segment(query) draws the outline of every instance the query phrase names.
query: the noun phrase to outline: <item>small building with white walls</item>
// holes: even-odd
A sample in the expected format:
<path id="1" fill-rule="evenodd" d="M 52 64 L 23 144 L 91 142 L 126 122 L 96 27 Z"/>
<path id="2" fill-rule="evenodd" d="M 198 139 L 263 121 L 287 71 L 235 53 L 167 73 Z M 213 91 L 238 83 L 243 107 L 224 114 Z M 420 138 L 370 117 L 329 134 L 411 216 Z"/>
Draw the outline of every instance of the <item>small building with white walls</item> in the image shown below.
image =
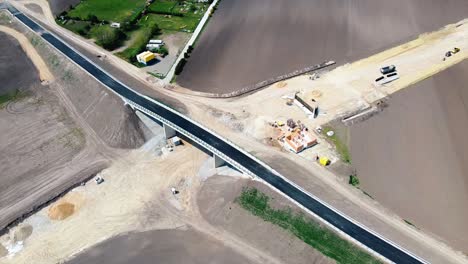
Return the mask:
<path id="1" fill-rule="evenodd" d="M 141 53 L 136 56 L 138 62 L 143 64 L 146 65 L 148 65 L 146 64 L 154 59 L 155 59 L 155 54 L 149 51 L 146 51 Z"/>

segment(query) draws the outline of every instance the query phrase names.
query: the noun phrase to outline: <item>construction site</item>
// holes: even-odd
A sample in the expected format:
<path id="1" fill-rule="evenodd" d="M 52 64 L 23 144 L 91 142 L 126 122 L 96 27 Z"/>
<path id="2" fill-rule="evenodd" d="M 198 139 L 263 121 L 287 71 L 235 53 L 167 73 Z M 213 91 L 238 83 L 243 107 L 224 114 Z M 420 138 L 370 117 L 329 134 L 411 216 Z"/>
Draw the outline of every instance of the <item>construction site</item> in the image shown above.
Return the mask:
<path id="1" fill-rule="evenodd" d="M 346 10 L 354 10 L 341 21 L 334 21 L 335 29 L 322 41 L 314 39 L 310 45 L 319 47 L 331 39 L 346 46 L 318 48 L 306 56 L 298 49 L 289 62 L 278 65 L 259 59 L 254 72 L 245 65 L 245 55 L 235 59 L 233 65 L 218 62 L 234 51 L 222 43 L 252 33 L 227 29 L 236 11 L 247 7 L 245 1 L 222 1 L 197 43 L 188 64 L 175 83 L 168 83 L 128 63 L 86 39 L 57 25 L 54 16 L 80 1 L 14 1 L 10 3 L 65 41 L 76 51 L 135 90 L 184 114 L 260 160 L 298 186 L 335 209 L 429 263 L 468 263 L 468 186 L 465 135 L 468 131 L 465 84 L 468 50 L 468 5 L 459 1 L 423 3 L 417 0 L 404 5 L 410 9 L 392 30 L 373 45 L 368 44 L 377 28 L 358 30 L 364 23 L 371 24 L 356 8 L 365 6 L 380 15 L 389 3 L 374 4 L 358 1 L 346 4 Z M 191 139 L 133 107 L 58 51 L 5 10 L 0 10 L 0 47 L 4 52 L 0 59 L 0 123 L 2 148 L 0 183 L 0 263 L 74 263 L 194 263 L 385 263 L 390 261 L 338 231 L 264 180 L 241 171 Z M 266 196 L 274 213 L 284 210 L 332 234 L 352 246 L 343 251 L 350 257 L 347 261 L 319 246 L 305 240 L 295 232 L 248 209 L 239 202 L 247 190 L 257 190 Z M 312 18 L 325 23 L 316 10 L 341 10 L 339 3 L 302 2 L 296 8 L 317 7 Z M 302 13 L 290 6 L 275 10 L 263 10 L 265 17 L 286 9 L 297 15 Z M 351 41 L 338 42 L 336 38 L 345 27 Z M 351 251 L 365 254 L 363 262 L 352 260 Z M 225 78 L 232 65 L 242 70 Z M 265 48 L 258 56 L 274 53 L 272 48 Z M 208 49 L 216 59 L 206 62 Z M 259 3 L 249 6 L 258 13 Z M 258 28 L 270 28 L 265 23 Z"/>

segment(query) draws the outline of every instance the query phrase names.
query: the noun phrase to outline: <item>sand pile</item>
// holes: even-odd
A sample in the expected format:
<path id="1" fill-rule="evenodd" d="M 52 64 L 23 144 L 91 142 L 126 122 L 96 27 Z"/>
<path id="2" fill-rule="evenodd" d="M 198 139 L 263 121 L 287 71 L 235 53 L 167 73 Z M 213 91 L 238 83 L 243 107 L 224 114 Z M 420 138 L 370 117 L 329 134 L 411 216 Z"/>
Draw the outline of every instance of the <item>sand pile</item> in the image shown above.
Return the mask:
<path id="1" fill-rule="evenodd" d="M 310 92 L 311 97 L 314 98 L 318 98 L 322 96 L 322 92 L 318 90 L 314 90 Z"/>
<path id="2" fill-rule="evenodd" d="M 12 229 L 11 237 L 14 243 L 18 242 L 19 241 L 23 241 L 27 239 L 32 233 L 33 232 L 33 228 L 31 225 L 27 224 L 20 224 L 18 227 L 13 230 Z"/>
<path id="3" fill-rule="evenodd" d="M 1 244 L 0 245 L 0 257 L 6 256 L 8 253 L 7 249 Z"/>
<path id="4" fill-rule="evenodd" d="M 283 88 L 287 86 L 287 83 L 283 81 L 279 82 L 278 82 L 276 86 L 279 88 Z"/>
<path id="5" fill-rule="evenodd" d="M 51 206 L 48 211 L 48 215 L 50 219 L 55 220 L 63 220 L 67 218 L 72 215 L 75 211 L 75 205 L 71 203 L 67 202 L 61 202 L 63 203 L 58 203 Z"/>
<path id="6" fill-rule="evenodd" d="M 81 193 L 72 191 L 50 206 L 48 210 L 48 215 L 50 219 L 55 220 L 63 220 L 67 218 L 75 213 L 80 209 L 83 204 L 85 200 L 84 196 Z"/>

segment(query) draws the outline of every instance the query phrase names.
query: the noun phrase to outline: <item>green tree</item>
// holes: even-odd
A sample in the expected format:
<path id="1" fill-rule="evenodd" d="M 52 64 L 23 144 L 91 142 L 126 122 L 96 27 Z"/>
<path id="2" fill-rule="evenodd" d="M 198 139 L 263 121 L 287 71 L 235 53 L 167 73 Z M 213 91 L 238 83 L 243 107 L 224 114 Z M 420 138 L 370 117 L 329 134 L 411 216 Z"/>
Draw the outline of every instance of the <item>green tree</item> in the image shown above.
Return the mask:
<path id="1" fill-rule="evenodd" d="M 96 24 L 100 22 L 96 15 L 89 14 L 87 18 L 87 20 L 91 22 L 92 24 Z"/>
<path id="2" fill-rule="evenodd" d="M 105 49 L 112 50 L 118 47 L 121 43 L 124 37 L 124 35 L 120 30 L 106 26 L 100 26 L 96 28 L 95 28 L 92 34 L 92 35 L 95 39 L 97 44 L 105 48 Z"/>
<path id="3" fill-rule="evenodd" d="M 175 69 L 175 75 L 179 75 L 182 71 L 184 67 L 187 62 L 188 61 L 184 58 L 182 58 L 177 65 Z"/>
<path id="4" fill-rule="evenodd" d="M 169 54 L 168 49 L 164 46 L 163 46 L 157 50 L 157 54 L 158 53 L 160 54 L 164 57 Z"/>
<path id="5" fill-rule="evenodd" d="M 349 184 L 356 187 L 359 186 L 360 183 L 358 177 L 354 174 L 352 175 L 350 175 L 349 178 Z"/>
<path id="6" fill-rule="evenodd" d="M 155 35 L 159 35 L 161 32 L 159 31 L 161 31 L 159 27 L 155 22 L 153 22 L 149 23 L 146 27 L 149 29 L 149 33 L 150 37 Z"/>

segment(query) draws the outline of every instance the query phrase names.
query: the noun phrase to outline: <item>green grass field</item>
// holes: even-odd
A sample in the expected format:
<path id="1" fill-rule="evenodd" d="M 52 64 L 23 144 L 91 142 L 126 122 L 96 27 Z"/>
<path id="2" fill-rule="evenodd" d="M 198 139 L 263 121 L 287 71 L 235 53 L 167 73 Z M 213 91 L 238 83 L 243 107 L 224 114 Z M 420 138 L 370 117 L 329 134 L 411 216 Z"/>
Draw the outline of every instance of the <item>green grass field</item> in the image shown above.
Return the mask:
<path id="1" fill-rule="evenodd" d="M 180 2 L 173 0 L 157 0 L 152 3 L 145 14 L 142 13 L 145 9 L 146 0 L 82 0 L 77 6 L 64 15 L 64 19 L 57 19 L 57 23 L 70 30 L 85 37 L 95 39 L 96 43 L 110 50 L 117 48 L 127 41 L 129 44 L 124 51 L 117 55 L 134 64 L 134 57 L 145 49 L 146 44 L 149 39 L 165 33 L 180 32 L 193 32 L 197 26 L 208 6 L 207 4 L 188 1 Z M 108 22 L 122 22 L 126 21 L 125 27 L 118 29 L 106 30 L 111 25 L 105 24 L 101 25 L 100 21 L 104 20 Z M 159 29 L 157 33 L 151 34 L 147 33 L 147 28 L 151 28 L 156 24 Z M 175 13 L 179 15 L 156 14 L 151 12 Z M 97 20 L 92 17 L 96 16 Z"/>
<path id="2" fill-rule="evenodd" d="M 91 23 L 86 21 L 77 21 L 69 20 L 71 21 L 67 21 L 67 23 L 61 25 L 64 27 L 69 30 L 77 33 L 84 36 L 87 36 L 91 28 Z M 56 22 L 59 23 L 61 22 Z"/>
<path id="3" fill-rule="evenodd" d="M 268 196 L 254 188 L 247 188 L 242 191 L 242 195 L 235 200 L 240 206 L 266 221 L 277 225 L 290 232 L 297 237 L 330 258 L 334 259 L 338 263 L 354 264 L 377 263 L 382 263 L 366 252 L 362 250 L 348 241 L 342 238 L 332 231 L 326 228 L 321 226 L 316 222 L 308 218 L 303 214 L 297 214 L 292 212 L 291 208 L 281 209 L 272 209 L 269 203 L 270 199 Z"/>
<path id="4" fill-rule="evenodd" d="M 177 3 L 176 1 L 159 0 L 154 2 L 149 6 L 149 11 L 160 12 L 172 12 L 172 10 Z"/>
<path id="5" fill-rule="evenodd" d="M 141 24 L 145 25 L 143 24 L 154 22 L 164 31 L 174 31 L 193 32 L 197 26 L 199 22 L 200 18 L 198 17 L 187 16 L 181 17 L 174 16 L 168 17 L 164 15 L 154 14 L 149 14 L 148 16 L 141 20 Z"/>
<path id="6" fill-rule="evenodd" d="M 69 15 L 72 17 L 78 17 L 82 19 L 87 19 L 91 15 L 97 16 L 99 20 L 103 20 L 117 22 L 121 22 L 126 18 L 131 16 L 138 12 L 140 12 L 145 5 L 146 1 L 144 0 L 82 0 L 75 8 L 69 11 Z"/>

